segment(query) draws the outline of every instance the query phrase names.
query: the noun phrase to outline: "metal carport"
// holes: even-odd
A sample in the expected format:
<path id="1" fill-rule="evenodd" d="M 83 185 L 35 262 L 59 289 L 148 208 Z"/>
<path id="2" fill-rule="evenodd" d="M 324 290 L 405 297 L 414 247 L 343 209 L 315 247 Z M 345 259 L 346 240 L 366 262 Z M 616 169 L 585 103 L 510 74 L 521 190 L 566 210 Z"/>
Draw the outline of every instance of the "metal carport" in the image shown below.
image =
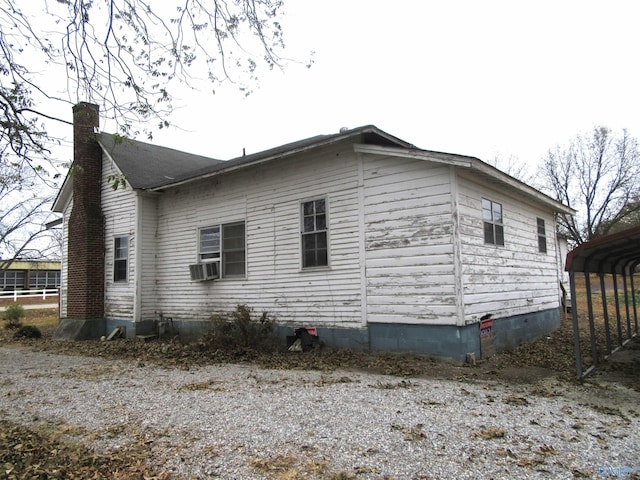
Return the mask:
<path id="1" fill-rule="evenodd" d="M 604 329 L 604 359 L 626 344 L 630 339 L 638 334 L 638 302 L 637 297 L 640 289 L 636 287 L 637 268 L 640 263 L 640 226 L 582 243 L 567 254 L 565 268 L 570 278 L 575 355 L 578 379 L 587 376 L 599 363 L 599 346 L 602 354 L 602 346 L 597 343 L 597 329 Z M 588 332 L 590 347 L 590 365 L 583 365 L 580 336 L 580 323 L 581 317 L 577 307 L 576 284 L 576 275 L 579 271 L 584 274 L 587 300 Z M 594 295 L 591 279 L 592 273 L 599 277 L 599 292 L 594 293 L 602 298 L 602 325 L 596 324 L 594 312 Z M 608 282 L 613 289 L 613 301 L 615 308 L 615 315 L 612 320 L 607 299 Z M 612 336 L 616 336 L 616 341 L 612 341 Z"/>

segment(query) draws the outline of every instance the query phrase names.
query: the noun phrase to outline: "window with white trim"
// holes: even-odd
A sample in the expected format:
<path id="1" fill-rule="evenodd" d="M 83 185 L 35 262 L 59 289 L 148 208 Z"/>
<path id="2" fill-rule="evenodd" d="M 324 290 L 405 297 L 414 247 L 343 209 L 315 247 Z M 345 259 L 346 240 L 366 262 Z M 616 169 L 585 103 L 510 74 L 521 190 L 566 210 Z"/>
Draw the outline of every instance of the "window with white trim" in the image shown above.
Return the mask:
<path id="1" fill-rule="evenodd" d="M 216 260 L 220 260 L 220 226 L 215 226 L 211 227 L 201 228 L 199 234 L 199 258 L 201 262 Z"/>
<path id="2" fill-rule="evenodd" d="M 303 202 L 301 205 L 301 220 L 302 218 L 301 232 L 302 267 L 307 268 L 328 266 L 328 239 L 326 199 L 324 198 Z"/>
<path id="3" fill-rule="evenodd" d="M 537 218 L 537 227 L 538 245 L 538 249 L 539 253 L 547 253 L 547 245 L 546 236 L 545 221 L 541 218 Z"/>
<path id="4" fill-rule="evenodd" d="M 246 273 L 246 246 L 245 221 L 204 227 L 199 230 L 199 251 L 198 253 L 200 262 L 221 261 L 221 278 L 238 277 L 244 277 Z"/>
<path id="5" fill-rule="evenodd" d="M 129 236 L 120 236 L 114 238 L 114 251 L 113 274 L 113 278 L 114 282 L 128 282 L 128 273 L 129 259 L 128 255 L 129 251 Z"/>
<path id="6" fill-rule="evenodd" d="M 503 223 L 502 204 L 483 198 L 482 201 L 482 208 L 484 232 L 484 242 L 487 244 L 492 244 L 502 246 L 504 246 L 504 228 Z"/>

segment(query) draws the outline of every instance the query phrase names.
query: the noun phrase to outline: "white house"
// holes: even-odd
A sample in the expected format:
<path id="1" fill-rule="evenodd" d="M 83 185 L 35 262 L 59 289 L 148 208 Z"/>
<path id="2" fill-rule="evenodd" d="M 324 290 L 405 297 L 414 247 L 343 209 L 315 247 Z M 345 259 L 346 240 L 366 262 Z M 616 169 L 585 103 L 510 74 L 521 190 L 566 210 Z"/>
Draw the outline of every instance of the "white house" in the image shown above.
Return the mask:
<path id="1" fill-rule="evenodd" d="M 481 357 L 480 318 L 492 313 L 492 349 L 505 349 L 546 333 L 559 325 L 560 288 L 555 215 L 574 211 L 476 158 L 422 150 L 371 125 L 328 135 L 322 135 L 223 162 L 130 140 L 118 141 L 113 135 L 93 133 L 98 125 L 97 106 L 82 103 L 74 107 L 74 167 L 61 188 L 53 209 L 63 214 L 66 246 L 63 259 L 61 325 L 58 335 L 76 338 L 102 335 L 117 326 L 126 326 L 127 336 L 153 332 L 160 318 L 171 317 L 182 336 L 196 334 L 206 328 L 212 313 L 232 311 L 239 303 L 272 313 L 287 332 L 294 326 L 317 327 L 320 338 L 330 346 L 418 352 L 462 361 L 469 352 Z M 114 179 L 121 179 L 119 188 L 113 189 Z"/>

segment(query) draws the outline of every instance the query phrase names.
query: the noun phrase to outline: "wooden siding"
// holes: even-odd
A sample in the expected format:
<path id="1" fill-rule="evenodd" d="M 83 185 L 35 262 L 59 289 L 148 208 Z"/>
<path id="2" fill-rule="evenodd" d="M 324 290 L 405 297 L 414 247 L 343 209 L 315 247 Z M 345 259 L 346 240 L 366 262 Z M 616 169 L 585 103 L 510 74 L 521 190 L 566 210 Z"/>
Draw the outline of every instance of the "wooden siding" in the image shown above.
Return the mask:
<path id="1" fill-rule="evenodd" d="M 458 177 L 462 265 L 465 317 L 465 323 L 477 322 L 482 315 L 491 313 L 497 318 L 559 307 L 559 291 L 557 259 L 556 227 L 552 213 L 509 195 L 504 191 L 492 190 L 467 178 Z M 502 204 L 505 246 L 497 246 L 484 243 L 482 211 L 482 197 Z M 547 253 L 538 253 L 537 218 L 544 218 L 547 238 Z"/>
<path id="2" fill-rule="evenodd" d="M 60 318 L 67 318 L 67 303 L 68 281 L 68 259 L 69 257 L 68 252 L 69 220 L 73 205 L 73 199 L 71 199 L 63 213 L 62 248 L 61 271 L 60 285 L 59 302 L 59 307 L 60 309 L 59 314 Z"/>
<path id="3" fill-rule="evenodd" d="M 157 195 L 136 194 L 129 189 L 113 191 L 104 181 L 103 206 L 106 218 L 106 317 L 149 321 L 161 313 L 179 320 L 206 320 L 214 314 L 231 311 L 239 304 L 247 304 L 258 313 L 267 310 L 282 323 L 323 326 L 362 327 L 366 322 L 406 324 L 464 325 L 489 312 L 498 317 L 548 309 L 558 305 L 555 227 L 552 214 L 456 174 L 456 168 L 418 160 L 352 153 L 350 147 L 336 145 L 313 154 L 307 154 L 169 189 Z M 198 228 L 241 221 L 246 222 L 246 277 L 203 282 L 191 282 L 188 265 L 198 262 Z M 300 202 L 322 197 L 327 199 L 330 267 L 305 270 L 301 269 Z M 505 248 L 484 244 L 481 203 L 483 197 L 502 204 L 505 223 Z M 130 235 L 128 283 L 113 283 L 113 236 Z M 536 217 L 545 219 L 548 253 L 537 253 Z M 110 162 L 105 162 L 104 177 L 114 172 Z M 140 265 L 140 281 L 136 283 L 136 265 Z M 135 305 L 136 286 L 141 297 Z"/>
<path id="4" fill-rule="evenodd" d="M 140 274 L 139 282 L 137 285 L 137 291 L 140 295 L 139 302 L 139 309 L 136 320 L 151 320 L 157 318 L 157 309 L 156 268 L 156 256 L 157 208 L 157 196 L 138 193 L 138 236 L 140 240 L 138 247 Z"/>
<path id="5" fill-rule="evenodd" d="M 334 147 L 318 154 L 271 162 L 268 166 L 237 172 L 166 191 L 158 200 L 157 274 L 157 294 L 159 310 L 165 315 L 181 319 L 208 319 L 212 314 L 231 311 L 239 304 L 247 304 L 259 312 L 266 310 L 276 315 L 279 321 L 320 326 L 359 326 L 361 322 L 361 278 L 359 261 L 358 194 L 358 160 L 355 153 Z M 247 251 L 246 278 L 199 282 L 190 282 L 188 265 L 197 262 L 198 228 L 238 221 L 246 221 Z M 327 198 L 329 226 L 330 268 L 302 270 L 300 256 L 300 202 L 319 197 Z"/>
<path id="6" fill-rule="evenodd" d="M 367 317 L 369 322 L 413 324 L 456 324 L 458 305 L 455 285 L 453 227 L 450 167 L 408 159 L 364 156 L 364 208 L 366 264 Z"/>
<path id="7" fill-rule="evenodd" d="M 115 168 L 112 161 L 105 155 L 103 159 L 102 188 L 102 206 L 105 219 L 105 317 L 109 318 L 133 320 L 135 281 L 135 264 L 136 224 L 135 193 L 127 183 L 126 188 L 120 187 L 114 190 L 107 178 L 120 173 Z M 126 282 L 114 282 L 113 278 L 114 270 L 114 240 L 116 236 L 129 236 L 128 263 L 128 278 Z"/>

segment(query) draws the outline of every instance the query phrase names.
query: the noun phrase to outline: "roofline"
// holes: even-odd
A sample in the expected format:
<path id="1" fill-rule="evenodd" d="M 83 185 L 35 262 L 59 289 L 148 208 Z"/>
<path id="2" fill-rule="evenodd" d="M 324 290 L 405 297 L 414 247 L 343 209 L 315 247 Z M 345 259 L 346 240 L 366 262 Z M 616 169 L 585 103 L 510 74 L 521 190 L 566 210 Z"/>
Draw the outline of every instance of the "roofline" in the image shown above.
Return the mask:
<path id="1" fill-rule="evenodd" d="M 262 152 L 267 155 L 262 157 L 261 152 L 255 153 L 255 159 L 242 162 L 243 157 L 237 157 L 228 161 L 230 165 L 226 166 L 222 163 L 221 168 L 211 172 L 154 187 L 134 189 L 150 192 L 156 192 L 243 169 L 269 162 L 273 160 L 305 152 L 320 147 L 334 144 L 364 133 L 374 133 L 392 142 L 403 146 L 391 147 L 367 144 L 353 144 L 354 151 L 358 153 L 394 156 L 394 157 L 409 158 L 449 165 L 480 172 L 500 182 L 524 193 L 538 201 L 551 207 L 555 211 L 575 216 L 576 211 L 517 179 L 474 157 L 419 149 L 413 145 L 405 141 L 387 133 L 372 125 L 367 125 L 336 134 L 321 137 L 317 140 L 303 146 L 284 151 L 278 150 L 268 155 L 269 149 Z M 62 213 L 70 201 L 73 191 L 73 176 L 68 173 L 52 205 L 52 211 Z M 97 136 L 97 141 L 103 153 L 107 155 L 121 176 L 121 170 Z"/>
<path id="2" fill-rule="evenodd" d="M 52 229 L 62 224 L 63 223 L 63 219 L 64 218 L 60 217 L 49 222 L 45 223 L 45 229 L 48 230 Z"/>
<path id="3" fill-rule="evenodd" d="M 70 174 L 71 168 L 65 178 L 52 205 L 51 211 L 62 214 L 73 194 L 73 176 Z M 119 175 L 124 176 L 121 170 L 108 151 L 105 145 L 100 140 L 98 136 L 96 136 L 96 141 L 100 147 L 103 155 L 106 155 L 114 167 L 117 171 Z"/>
<path id="4" fill-rule="evenodd" d="M 406 158 L 410 158 L 444 164 L 470 168 L 472 164 L 472 158 L 459 155 L 430 151 L 414 148 L 409 149 L 405 148 L 377 146 L 379 145 L 354 144 L 354 151 L 358 153 L 384 155 Z"/>
<path id="5" fill-rule="evenodd" d="M 235 163 L 227 168 L 223 167 L 212 172 L 195 177 L 188 178 L 175 182 L 147 189 L 147 191 L 160 191 L 168 188 L 172 188 L 196 181 L 202 180 L 261 164 L 277 159 L 305 152 L 323 146 L 331 145 L 339 142 L 351 137 L 365 133 L 374 133 L 396 143 L 401 143 L 409 147 L 413 147 L 410 143 L 393 136 L 371 125 L 356 128 L 344 133 L 326 136 L 319 139 L 317 141 L 304 146 L 285 151 L 281 151 L 262 157 L 259 152 L 252 154 L 258 156 L 255 160 L 242 163 Z M 241 156 L 227 161 L 230 162 L 243 158 Z"/>
<path id="6" fill-rule="evenodd" d="M 533 197 L 537 200 L 550 206 L 558 212 L 570 215 L 575 215 L 578 211 L 558 201 L 523 182 L 476 158 L 473 158 L 471 169 L 478 171 L 492 177 L 497 180 L 514 188 L 521 190 L 525 193 Z"/>
<path id="7" fill-rule="evenodd" d="M 531 197 L 542 203 L 548 205 L 558 212 L 575 215 L 575 210 L 557 201 L 543 193 L 521 181 L 474 157 L 417 149 L 407 149 L 392 147 L 388 147 L 373 145 L 365 145 L 355 144 L 354 150 L 360 153 L 384 155 L 406 158 L 410 158 L 444 164 L 463 168 L 480 172 L 493 178 L 500 182 L 522 191 Z"/>
<path id="8" fill-rule="evenodd" d="M 52 205 L 51 210 L 57 213 L 63 213 L 71 198 L 73 191 L 73 181 L 72 177 L 68 171 L 64 180 L 57 194 Z"/>
<path id="9" fill-rule="evenodd" d="M 101 140 L 99 136 L 97 136 L 96 141 L 100 147 L 104 155 L 106 155 L 108 159 L 116 170 L 119 176 L 123 177 L 129 186 L 131 186 L 129 182 L 117 163 L 114 159 L 111 154 Z M 104 161 L 103 163 L 103 170 L 104 168 Z"/>

